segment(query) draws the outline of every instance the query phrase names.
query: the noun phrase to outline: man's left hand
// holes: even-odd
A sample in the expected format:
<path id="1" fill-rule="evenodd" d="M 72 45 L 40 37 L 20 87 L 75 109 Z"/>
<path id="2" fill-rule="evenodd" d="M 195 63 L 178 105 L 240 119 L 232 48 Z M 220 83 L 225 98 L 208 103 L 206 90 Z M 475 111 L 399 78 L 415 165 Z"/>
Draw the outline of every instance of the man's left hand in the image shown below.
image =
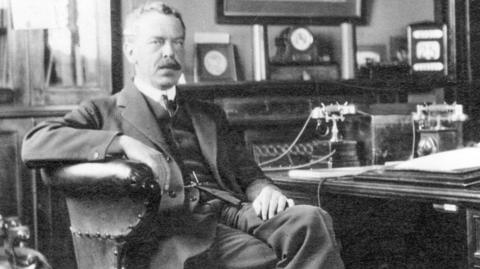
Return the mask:
<path id="1" fill-rule="evenodd" d="M 273 217 L 278 213 L 282 212 L 288 207 L 294 206 L 294 201 L 291 199 L 289 199 L 276 188 L 271 186 L 265 186 L 261 191 L 255 199 L 252 204 L 253 207 L 258 216 L 265 220 L 269 219 Z"/>

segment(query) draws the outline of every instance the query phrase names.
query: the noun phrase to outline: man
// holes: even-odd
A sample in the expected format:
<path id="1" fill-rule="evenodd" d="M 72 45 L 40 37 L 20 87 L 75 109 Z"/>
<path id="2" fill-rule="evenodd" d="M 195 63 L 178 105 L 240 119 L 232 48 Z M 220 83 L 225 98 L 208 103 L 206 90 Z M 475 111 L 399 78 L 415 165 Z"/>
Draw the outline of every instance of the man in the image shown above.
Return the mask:
<path id="1" fill-rule="evenodd" d="M 134 66 L 135 74 L 134 80 L 119 93 L 110 97 L 88 102 L 65 116 L 63 120 L 43 123 L 27 134 L 24 141 L 22 155 L 27 165 L 47 165 L 59 160 L 76 161 L 101 161 L 117 155 L 149 165 L 155 176 L 160 175 L 162 159 L 171 157 L 181 170 L 184 182 L 195 181 L 214 190 L 223 190 L 219 193 L 203 192 L 199 204 L 212 204 L 211 210 L 215 216 L 212 236 L 206 236 L 208 248 L 201 256 L 214 262 L 219 268 L 329 268 L 344 268 L 334 238 L 331 220 L 327 213 L 313 206 L 295 206 L 293 200 L 287 198 L 258 167 L 249 157 L 242 145 L 235 143 L 222 110 L 215 105 L 177 96 L 176 85 L 184 67 L 184 50 L 185 26 L 179 13 L 160 2 L 152 2 L 143 5 L 132 12 L 126 19 L 124 52 L 129 62 Z M 146 267 L 161 264 L 166 268 L 183 267 L 184 257 L 175 254 L 167 243 L 169 235 L 177 233 L 195 233 L 213 227 L 185 213 L 177 212 L 183 216 L 170 216 L 181 219 L 180 223 L 188 228 L 177 227 L 155 238 L 154 242 L 162 245 L 156 250 L 149 250 L 147 246 L 128 250 L 126 255 L 136 261 L 129 264 L 134 268 L 143 268 L 138 264 L 144 262 Z M 169 179 L 158 178 L 163 195 L 170 195 Z M 236 202 L 238 196 L 245 202 L 240 205 Z M 176 100 L 176 105 L 172 105 L 165 99 Z M 198 209 L 190 214 L 196 216 Z M 169 254 L 158 254 L 165 250 Z"/>

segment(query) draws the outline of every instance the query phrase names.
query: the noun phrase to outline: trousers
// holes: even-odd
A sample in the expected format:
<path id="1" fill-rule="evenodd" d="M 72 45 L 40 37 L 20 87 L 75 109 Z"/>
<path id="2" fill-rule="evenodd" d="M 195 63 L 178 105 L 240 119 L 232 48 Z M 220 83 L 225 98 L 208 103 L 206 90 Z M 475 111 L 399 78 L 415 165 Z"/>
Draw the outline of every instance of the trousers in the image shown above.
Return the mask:
<path id="1" fill-rule="evenodd" d="M 257 216 L 251 204 L 246 204 L 239 208 L 226 205 L 221 209 L 220 222 L 217 226 L 216 237 L 213 245 L 208 252 L 208 257 L 218 269 L 253 269 L 274 268 L 297 269 L 307 268 L 315 269 L 319 268 L 330 269 L 344 268 L 333 229 L 332 220 L 328 213 L 318 207 L 303 205 L 299 205 L 289 208 L 266 221 Z"/>
<path id="2" fill-rule="evenodd" d="M 240 208 L 224 204 L 215 210 L 218 220 L 217 225 L 211 228 L 216 229 L 213 243 L 207 251 L 186 261 L 184 268 L 188 269 L 195 268 L 224 269 L 271 269 L 275 268 L 294 269 L 340 269 L 344 267 L 334 233 L 330 215 L 321 208 L 307 205 L 299 205 L 291 207 L 273 217 L 265 221 L 258 217 L 250 203 L 245 203 Z M 152 263 L 158 265 L 152 267 L 150 260 L 151 255 L 158 247 L 158 241 L 152 233 L 151 239 L 135 245 L 128 250 L 127 268 L 161 268 L 164 263 L 160 260 Z M 179 222 L 179 229 L 183 230 L 182 226 Z M 171 230 L 173 233 L 184 232 Z"/>

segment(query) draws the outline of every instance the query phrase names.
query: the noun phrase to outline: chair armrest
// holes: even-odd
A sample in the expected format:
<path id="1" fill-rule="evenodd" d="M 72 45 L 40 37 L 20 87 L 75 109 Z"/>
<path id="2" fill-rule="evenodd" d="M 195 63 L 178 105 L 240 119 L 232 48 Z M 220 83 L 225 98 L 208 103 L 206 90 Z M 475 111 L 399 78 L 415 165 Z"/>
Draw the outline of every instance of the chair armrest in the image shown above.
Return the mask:
<path id="1" fill-rule="evenodd" d="M 158 183 L 154 180 L 152 171 L 146 164 L 121 159 L 104 162 L 89 162 L 73 164 L 52 168 L 42 168 L 42 178 L 46 184 L 56 189 L 66 192 L 67 195 L 105 194 L 122 196 L 126 194 L 132 194 L 159 193 L 160 189 Z"/>

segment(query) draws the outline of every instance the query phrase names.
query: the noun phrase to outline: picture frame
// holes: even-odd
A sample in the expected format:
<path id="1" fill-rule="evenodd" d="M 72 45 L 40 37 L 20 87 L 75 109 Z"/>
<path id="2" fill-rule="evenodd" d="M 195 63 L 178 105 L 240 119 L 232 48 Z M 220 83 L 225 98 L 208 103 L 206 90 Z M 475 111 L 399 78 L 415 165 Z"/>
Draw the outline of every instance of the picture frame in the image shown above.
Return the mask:
<path id="1" fill-rule="evenodd" d="M 407 34 L 409 57 L 408 61 L 411 68 L 411 73 L 419 76 L 430 75 L 441 77 L 448 75 L 448 41 L 447 24 L 424 22 L 407 25 Z"/>
<path id="2" fill-rule="evenodd" d="M 207 43 L 196 44 L 195 53 L 194 78 L 194 82 L 214 82 L 237 81 L 238 79 L 235 57 L 234 44 L 229 44 Z"/>
<path id="3" fill-rule="evenodd" d="M 217 22 L 227 24 L 338 24 L 345 21 L 353 21 L 358 23 L 364 21 L 364 7 L 363 0 L 216 0 Z"/>
<path id="4" fill-rule="evenodd" d="M 408 41 L 406 36 L 391 36 L 390 39 L 390 61 L 394 63 L 404 64 L 408 64 Z"/>
<path id="5" fill-rule="evenodd" d="M 386 45 L 382 44 L 371 44 L 369 45 L 358 45 L 357 47 L 356 56 L 356 60 L 359 67 L 368 65 L 369 64 L 378 64 L 387 60 L 387 50 Z"/>

